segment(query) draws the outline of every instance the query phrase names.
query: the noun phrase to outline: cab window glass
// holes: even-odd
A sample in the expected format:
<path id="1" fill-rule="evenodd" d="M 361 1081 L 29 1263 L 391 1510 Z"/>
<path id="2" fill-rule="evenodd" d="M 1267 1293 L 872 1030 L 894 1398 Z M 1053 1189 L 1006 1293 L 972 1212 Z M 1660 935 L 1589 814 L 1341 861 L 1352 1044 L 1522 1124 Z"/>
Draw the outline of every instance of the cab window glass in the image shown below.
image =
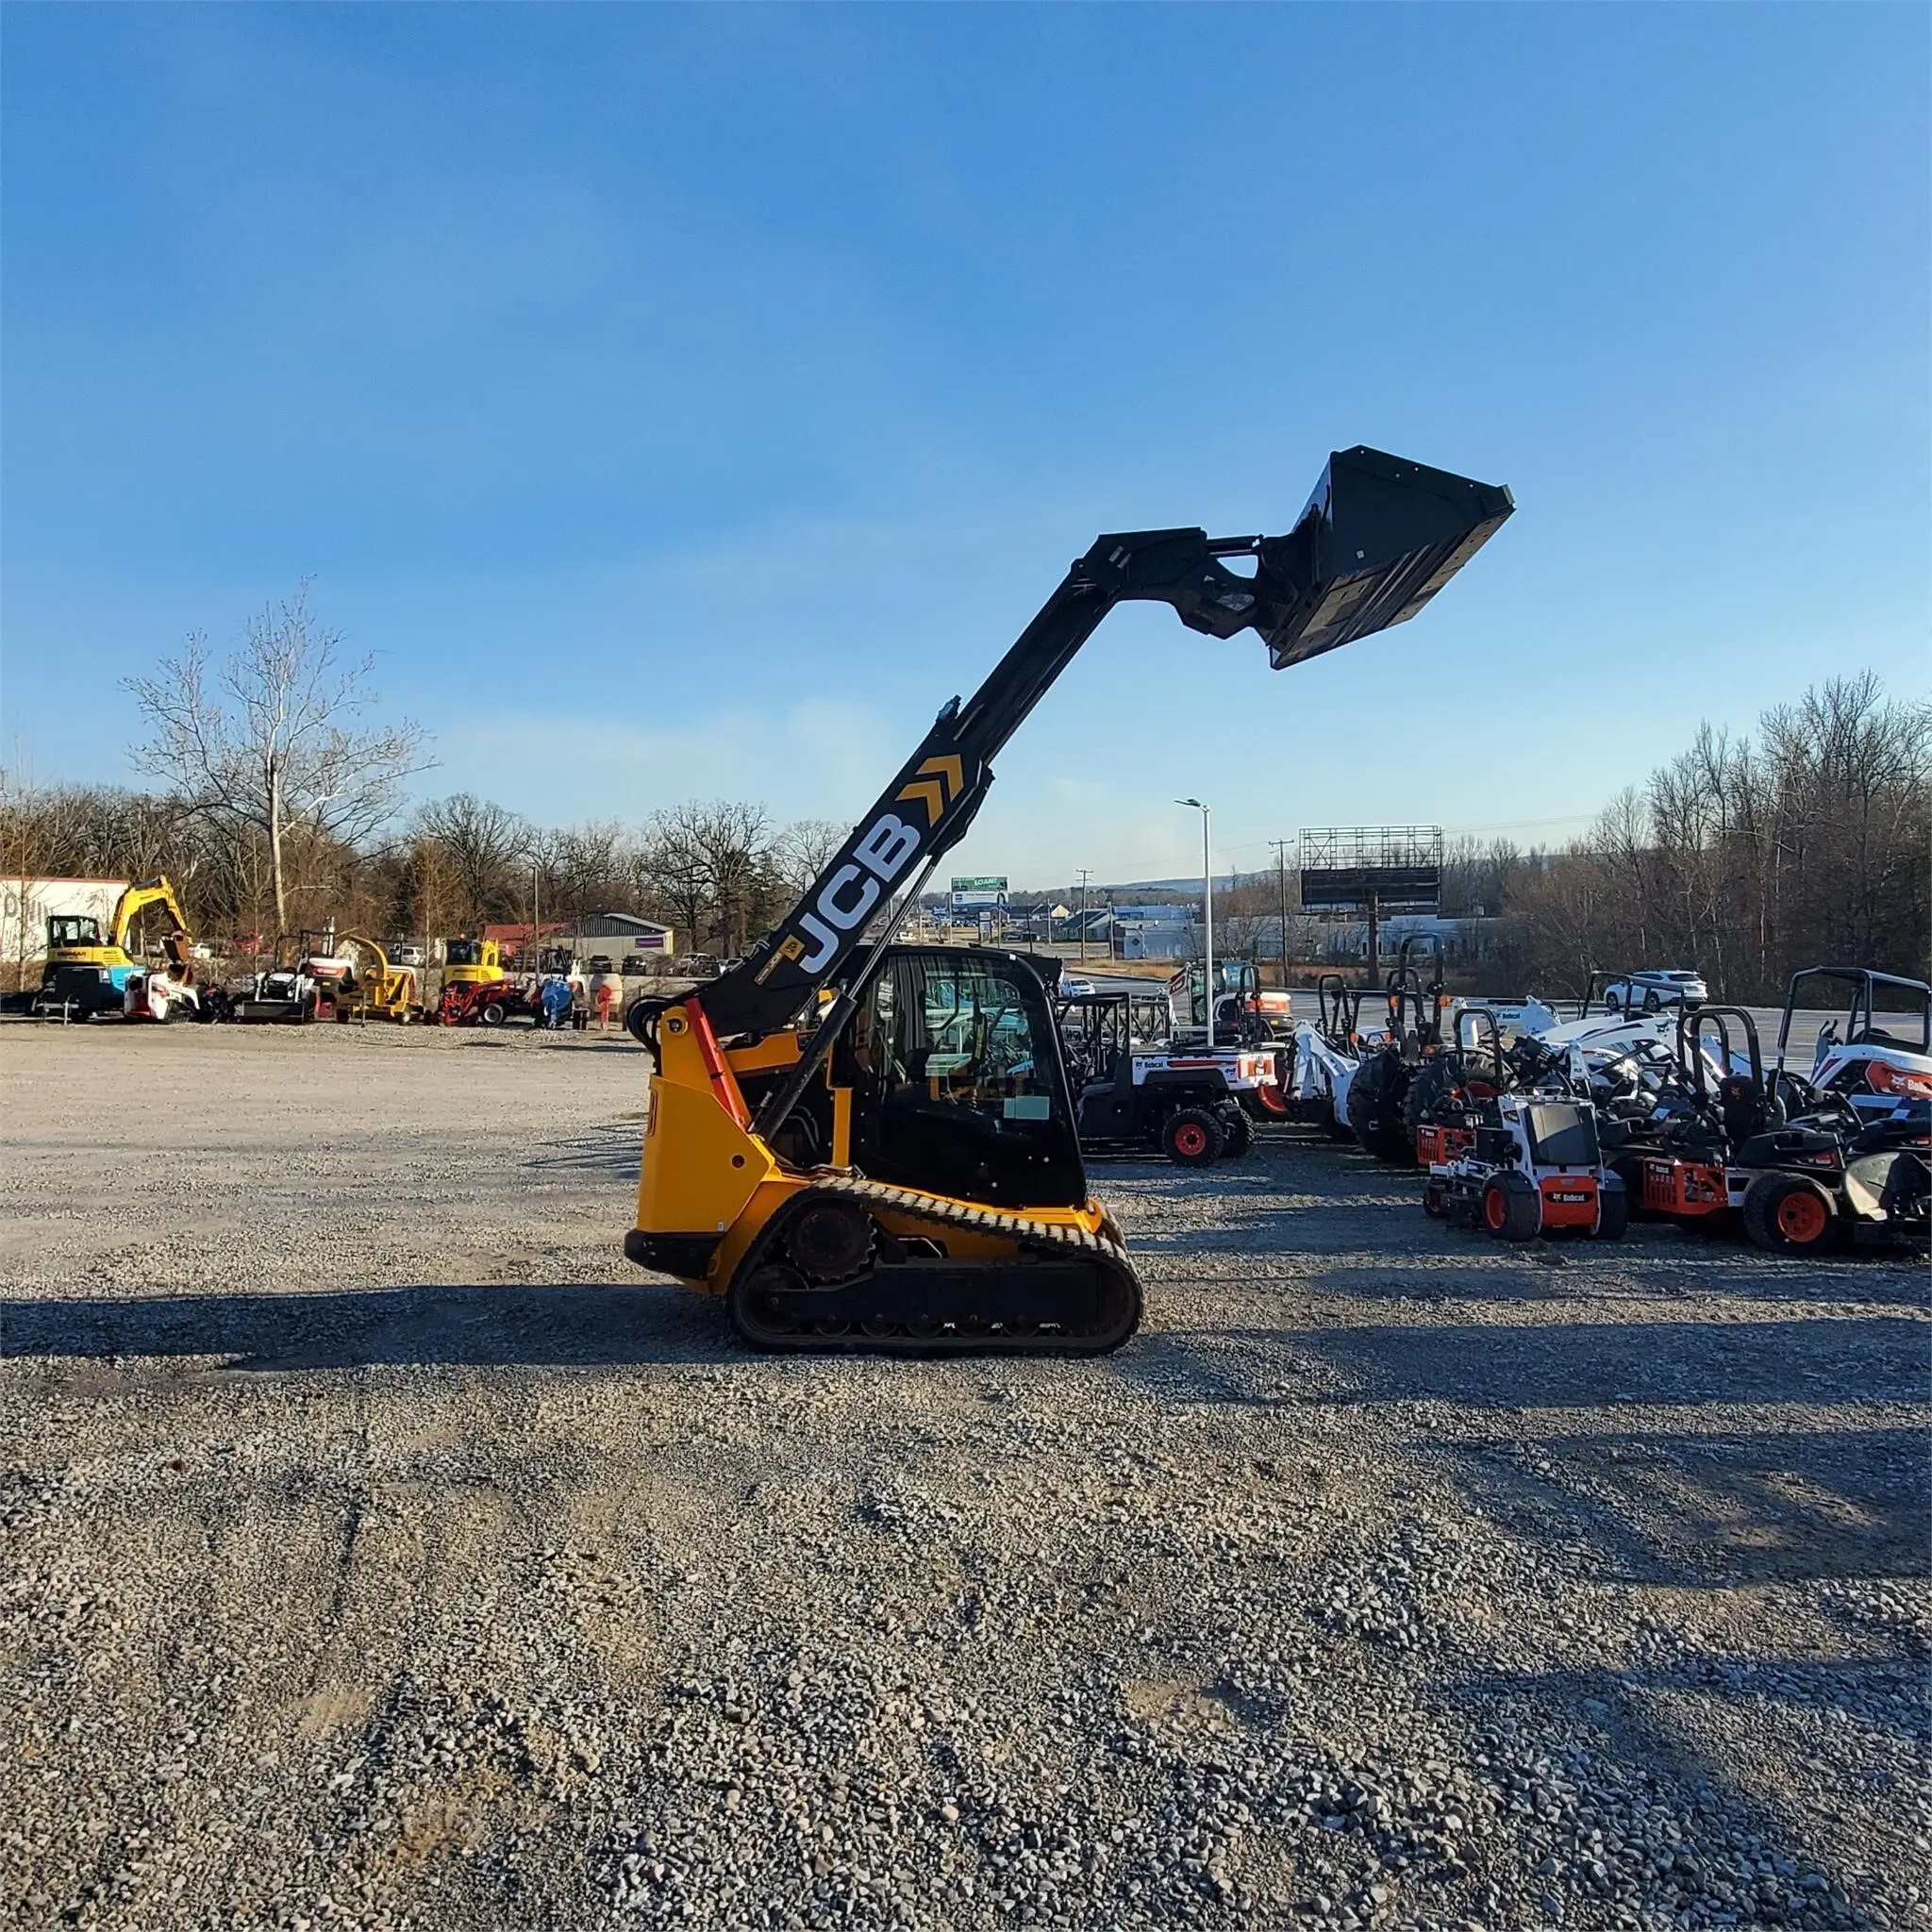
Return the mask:
<path id="1" fill-rule="evenodd" d="M 892 960 L 875 982 L 873 999 L 854 1042 L 858 1061 L 877 1080 L 882 1098 L 965 1108 L 1008 1119 L 1026 1120 L 1036 1109 L 1007 1106 L 1008 1102 L 1046 1095 L 1051 1086 L 1037 1076 L 1036 1005 L 1020 984 L 975 960 L 908 958 Z"/>
<path id="2" fill-rule="evenodd" d="M 890 958 L 876 978 L 851 1037 L 852 1072 L 865 1097 L 855 1122 L 855 1145 L 864 1172 L 979 1201 L 1047 1203 L 1080 1198 L 1083 1183 L 1050 1011 L 1039 981 L 992 956 L 909 951 Z"/>

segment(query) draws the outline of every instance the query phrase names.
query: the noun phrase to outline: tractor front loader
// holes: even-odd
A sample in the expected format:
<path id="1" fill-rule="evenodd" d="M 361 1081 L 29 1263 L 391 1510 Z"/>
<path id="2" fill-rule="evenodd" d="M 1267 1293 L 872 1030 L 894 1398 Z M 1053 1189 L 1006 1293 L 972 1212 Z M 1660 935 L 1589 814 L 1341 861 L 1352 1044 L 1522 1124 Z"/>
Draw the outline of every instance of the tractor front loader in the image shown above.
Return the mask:
<path id="1" fill-rule="evenodd" d="M 1082 556 L 970 701 L 953 700 L 791 912 L 743 960 L 695 991 L 635 1003 L 626 1023 L 653 1058 L 654 1073 L 630 1259 L 724 1298 L 740 1338 L 763 1349 L 1100 1354 L 1118 1347 L 1139 1325 L 1141 1288 L 1116 1224 L 1089 1191 L 1058 1030 L 1041 975 L 1023 954 L 891 942 L 941 858 L 966 833 L 992 781 L 991 761 L 1117 603 L 1166 602 L 1191 629 L 1224 640 L 1253 628 L 1282 669 L 1413 616 L 1512 512 L 1508 491 L 1360 447 L 1335 455 L 1302 516 L 1287 536 L 1213 539 L 1198 527 L 1104 535 Z"/>

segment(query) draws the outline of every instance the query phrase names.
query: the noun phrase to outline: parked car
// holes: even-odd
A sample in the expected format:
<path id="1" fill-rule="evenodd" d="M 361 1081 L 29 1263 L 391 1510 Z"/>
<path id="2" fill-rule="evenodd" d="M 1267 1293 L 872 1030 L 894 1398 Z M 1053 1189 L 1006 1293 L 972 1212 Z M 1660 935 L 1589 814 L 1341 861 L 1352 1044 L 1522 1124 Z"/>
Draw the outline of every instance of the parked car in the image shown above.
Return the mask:
<path id="1" fill-rule="evenodd" d="M 1697 1007 L 1708 1000 L 1707 985 L 1700 974 L 1689 969 L 1643 969 L 1608 981 L 1602 995 L 1607 1011 L 1656 1011 L 1670 1006 Z"/>
<path id="2" fill-rule="evenodd" d="M 403 941 L 397 941 L 383 948 L 391 965 L 410 967 L 421 969 L 426 965 L 425 950 L 423 946 Z"/>
<path id="3" fill-rule="evenodd" d="M 673 959 L 671 971 L 675 975 L 695 979 L 710 979 L 719 976 L 724 964 L 716 956 L 701 953 L 692 953 Z"/>

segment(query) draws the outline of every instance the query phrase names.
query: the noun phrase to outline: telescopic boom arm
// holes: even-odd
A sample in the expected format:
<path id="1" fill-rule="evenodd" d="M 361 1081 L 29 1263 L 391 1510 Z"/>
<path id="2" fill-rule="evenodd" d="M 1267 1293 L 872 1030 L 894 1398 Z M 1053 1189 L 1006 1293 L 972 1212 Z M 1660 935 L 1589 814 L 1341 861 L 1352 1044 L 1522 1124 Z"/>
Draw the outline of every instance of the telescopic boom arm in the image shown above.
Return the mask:
<path id="1" fill-rule="evenodd" d="M 1273 668 L 1283 669 L 1413 616 L 1512 512 L 1510 491 L 1358 446 L 1334 454 L 1300 519 L 1287 536 L 1211 539 L 1199 527 L 1105 535 L 1082 557 L 970 700 L 949 702 L 913 755 L 774 933 L 697 997 L 717 1036 L 767 1032 L 791 1023 L 816 991 L 840 979 L 882 904 L 963 838 L 991 784 L 991 761 L 1117 602 L 1167 601 L 1189 627 L 1223 639 L 1252 627 L 1268 643 Z M 1222 559 L 1253 558 L 1253 575 L 1237 572 Z"/>

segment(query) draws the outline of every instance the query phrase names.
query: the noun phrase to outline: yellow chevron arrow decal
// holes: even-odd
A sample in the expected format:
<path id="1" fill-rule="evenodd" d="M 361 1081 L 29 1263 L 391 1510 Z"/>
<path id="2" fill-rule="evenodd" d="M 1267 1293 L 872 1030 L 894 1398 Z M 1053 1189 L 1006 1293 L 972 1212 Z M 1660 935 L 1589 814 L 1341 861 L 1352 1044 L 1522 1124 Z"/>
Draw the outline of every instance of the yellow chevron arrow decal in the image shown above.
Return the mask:
<path id="1" fill-rule="evenodd" d="M 901 789 L 895 796 L 900 800 L 915 800 L 924 803 L 928 823 L 928 829 L 937 823 L 944 808 L 946 801 L 941 781 L 935 778 L 912 781 Z"/>
<path id="2" fill-rule="evenodd" d="M 919 769 L 922 775 L 939 775 L 946 781 L 946 795 L 948 800 L 958 795 L 963 787 L 963 768 L 961 758 L 957 755 L 945 755 L 925 760 Z"/>

